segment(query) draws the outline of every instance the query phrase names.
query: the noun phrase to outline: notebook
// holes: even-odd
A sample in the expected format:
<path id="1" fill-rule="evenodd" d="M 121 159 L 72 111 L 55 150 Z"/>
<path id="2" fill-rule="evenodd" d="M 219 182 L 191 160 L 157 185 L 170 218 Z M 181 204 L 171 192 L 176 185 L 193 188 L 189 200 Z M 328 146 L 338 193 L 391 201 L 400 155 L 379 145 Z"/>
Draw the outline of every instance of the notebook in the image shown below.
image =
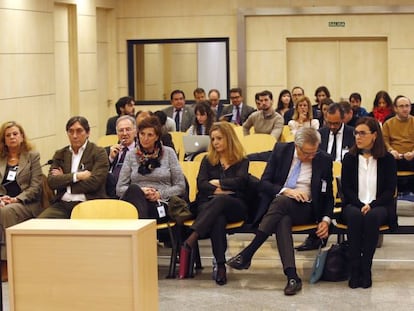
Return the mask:
<path id="1" fill-rule="evenodd" d="M 208 151 L 207 150 L 210 142 L 210 137 L 207 135 L 187 135 L 183 136 L 183 142 L 185 154 L 189 154 Z"/>

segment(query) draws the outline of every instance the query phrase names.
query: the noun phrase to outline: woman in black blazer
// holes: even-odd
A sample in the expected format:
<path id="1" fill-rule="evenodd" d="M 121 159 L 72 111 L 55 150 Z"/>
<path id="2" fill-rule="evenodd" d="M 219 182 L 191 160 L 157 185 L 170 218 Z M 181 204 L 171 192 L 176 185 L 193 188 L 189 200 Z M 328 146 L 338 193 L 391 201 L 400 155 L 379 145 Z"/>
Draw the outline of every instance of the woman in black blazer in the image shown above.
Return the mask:
<path id="1" fill-rule="evenodd" d="M 227 223 L 240 221 L 247 219 L 247 188 L 249 176 L 248 171 L 249 162 L 245 155 L 243 148 L 231 124 L 227 122 L 216 122 L 211 126 L 210 135 L 211 140 L 207 155 L 202 160 L 197 180 L 198 193 L 196 199 L 198 210 L 198 214 L 191 228 L 193 231 L 182 246 L 180 256 L 180 267 L 179 278 L 185 278 L 188 264 L 188 259 L 191 249 L 195 246 L 198 239 L 210 236 L 213 253 L 217 263 L 217 273 L 214 279 L 218 285 L 226 284 L 225 252 L 227 248 L 226 232 L 225 228 Z"/>
<path id="2" fill-rule="evenodd" d="M 348 226 L 348 238 L 350 247 L 349 251 L 351 270 L 351 276 L 348 284 L 350 288 L 368 288 L 372 286 L 371 272 L 372 262 L 379 235 L 379 226 L 387 224 L 394 229 L 397 225 L 396 208 L 394 196 L 397 182 L 397 172 L 395 160 L 386 150 L 381 130 L 377 121 L 371 117 L 363 117 L 357 121 L 354 133 L 356 143 L 345 156 L 342 163 L 342 186 L 344 198 L 343 203 L 343 212 L 344 219 Z"/>

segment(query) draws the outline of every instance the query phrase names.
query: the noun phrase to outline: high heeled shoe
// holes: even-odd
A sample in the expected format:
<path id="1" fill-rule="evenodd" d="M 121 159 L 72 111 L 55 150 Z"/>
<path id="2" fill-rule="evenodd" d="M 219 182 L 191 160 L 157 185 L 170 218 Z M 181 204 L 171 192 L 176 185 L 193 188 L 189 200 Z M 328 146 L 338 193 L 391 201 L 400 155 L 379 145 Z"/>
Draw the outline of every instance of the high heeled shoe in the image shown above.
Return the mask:
<path id="1" fill-rule="evenodd" d="M 231 258 L 227 261 L 227 265 L 228 265 L 233 268 L 239 270 L 247 269 L 249 268 L 251 264 L 251 260 L 246 260 L 241 253 Z"/>
<path id="2" fill-rule="evenodd" d="M 189 264 L 191 252 L 191 248 L 186 244 L 185 244 L 181 247 L 180 251 L 179 270 L 179 278 L 182 279 L 186 278 L 188 275 L 189 268 Z"/>
<path id="3" fill-rule="evenodd" d="M 227 284 L 226 269 L 224 265 L 217 268 L 217 272 L 215 281 L 216 283 L 217 284 L 221 286 Z"/>

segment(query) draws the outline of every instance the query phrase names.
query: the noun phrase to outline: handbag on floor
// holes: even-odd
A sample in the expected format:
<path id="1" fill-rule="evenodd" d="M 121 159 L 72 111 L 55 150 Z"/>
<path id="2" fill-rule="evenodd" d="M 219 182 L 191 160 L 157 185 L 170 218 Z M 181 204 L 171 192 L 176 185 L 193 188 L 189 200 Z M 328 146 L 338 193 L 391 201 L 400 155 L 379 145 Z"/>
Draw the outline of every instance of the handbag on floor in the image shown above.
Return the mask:
<path id="1" fill-rule="evenodd" d="M 335 282 L 347 280 L 349 277 L 349 268 L 348 251 L 349 245 L 347 240 L 343 242 L 338 244 L 333 244 L 327 252 L 326 257 L 323 273 L 321 277 L 322 280 Z"/>

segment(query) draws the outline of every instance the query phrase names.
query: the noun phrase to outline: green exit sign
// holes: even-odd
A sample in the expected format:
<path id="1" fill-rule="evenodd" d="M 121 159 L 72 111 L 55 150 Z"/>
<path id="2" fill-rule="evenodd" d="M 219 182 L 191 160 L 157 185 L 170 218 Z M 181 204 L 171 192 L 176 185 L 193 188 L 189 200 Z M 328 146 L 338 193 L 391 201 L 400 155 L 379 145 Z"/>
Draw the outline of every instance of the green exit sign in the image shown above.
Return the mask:
<path id="1" fill-rule="evenodd" d="M 329 23 L 328 21 L 328 26 L 331 27 L 345 27 L 345 22 L 343 21 L 330 21 Z"/>

